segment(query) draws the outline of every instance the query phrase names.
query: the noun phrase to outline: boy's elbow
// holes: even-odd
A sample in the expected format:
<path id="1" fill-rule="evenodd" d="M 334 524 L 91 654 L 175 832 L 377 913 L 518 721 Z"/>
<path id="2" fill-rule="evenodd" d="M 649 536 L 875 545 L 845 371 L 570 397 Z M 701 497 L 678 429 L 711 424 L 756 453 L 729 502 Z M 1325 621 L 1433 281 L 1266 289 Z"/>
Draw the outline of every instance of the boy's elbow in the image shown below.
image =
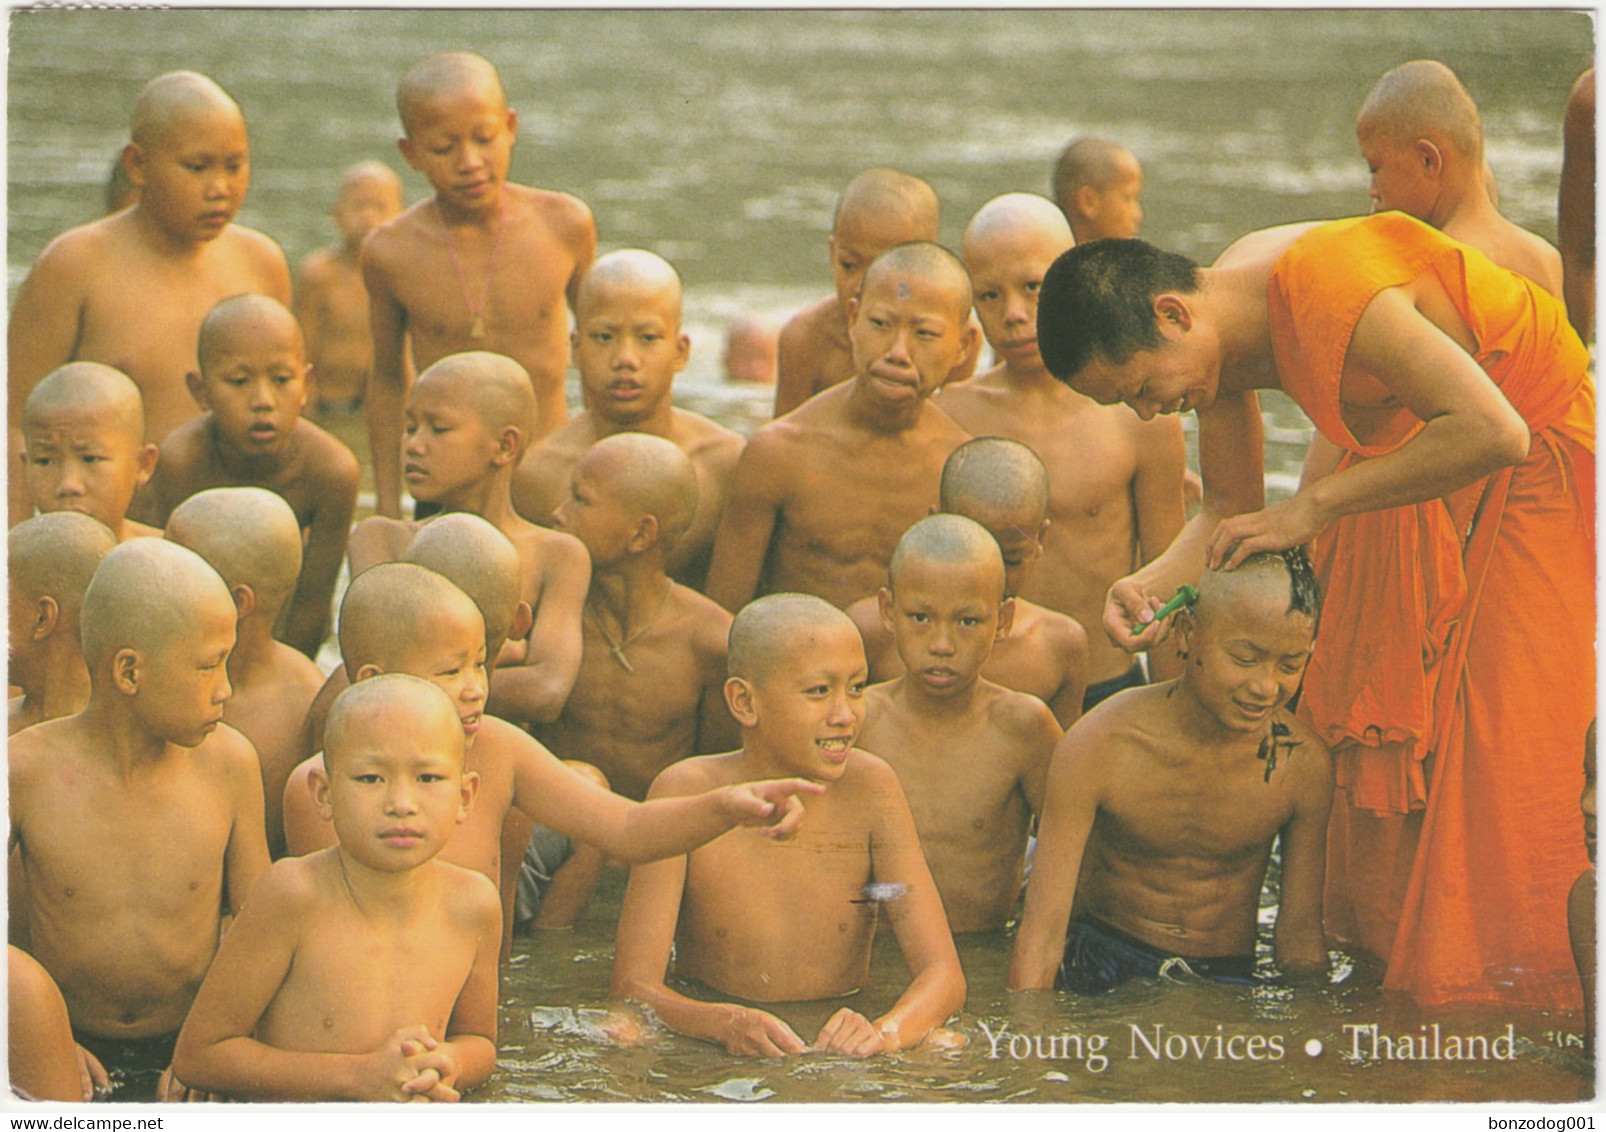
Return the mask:
<path id="1" fill-rule="evenodd" d="M 1492 458 L 1497 460 L 1496 469 L 1514 466 L 1527 458 L 1531 442 L 1531 434 L 1525 421 L 1513 412 L 1504 420 L 1495 437 L 1491 437 Z"/>

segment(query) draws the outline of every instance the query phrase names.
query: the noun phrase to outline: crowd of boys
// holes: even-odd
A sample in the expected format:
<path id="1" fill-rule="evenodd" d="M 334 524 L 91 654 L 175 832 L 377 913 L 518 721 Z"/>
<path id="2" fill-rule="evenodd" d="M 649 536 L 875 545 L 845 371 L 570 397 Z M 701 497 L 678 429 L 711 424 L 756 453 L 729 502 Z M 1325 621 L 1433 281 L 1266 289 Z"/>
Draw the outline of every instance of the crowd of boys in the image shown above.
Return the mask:
<path id="1" fill-rule="evenodd" d="M 1140 662 L 1098 630 L 1107 589 L 1178 538 L 1188 501 L 1179 421 L 1094 402 L 1051 376 L 1037 347 L 1037 293 L 1052 263 L 1074 245 L 1137 234 L 1143 171 L 1130 151 L 1094 137 L 1067 146 L 1048 198 L 1012 192 L 979 209 L 956 255 L 937 244 L 938 197 L 920 178 L 874 168 L 845 187 L 828 243 L 836 290 L 779 332 L 775 418 L 748 441 L 670 401 L 689 350 L 675 268 L 644 250 L 596 256 L 597 227 L 583 202 L 506 180 L 518 121 L 489 62 L 454 52 L 423 59 L 399 83 L 400 153 L 434 193 L 405 211 L 396 174 L 377 161 L 347 171 L 334 212 L 343 242 L 303 264 L 292 308 L 286 259 L 271 239 L 233 223 L 250 179 L 245 123 L 232 98 L 200 74 L 164 74 L 140 92 L 123 161 L 135 202 L 50 244 L 18 292 L 10 327 L 10 953 L 12 1085 L 31 1097 L 456 1100 L 495 1071 L 498 972 L 517 920 L 571 926 L 608 858 L 633 865 L 620 915 L 611 989 L 681 1032 L 762 1057 L 829 1049 L 858 1057 L 942 1040 L 966 993 L 954 934 L 1003 931 L 1025 899 L 1008 985 L 1095 993 L 1130 977 L 1185 975 L 1253 982 L 1256 910 L 1275 841 L 1282 846 L 1276 965 L 1286 977 L 1326 974 L 1321 893 L 1334 771 L 1322 739 L 1287 710 L 1312 654 L 1321 596 L 1303 551 L 1262 554 L 1204 576 L 1169 643 Z M 912 976 L 890 1009 L 871 1019 L 845 1004 L 810 1038 L 757 1004 L 837 998 L 867 985 L 872 937 L 885 917 Z M 1443 226 L 1469 242 L 1493 241 L 1557 288 L 1554 253 L 1483 208 L 1479 178 Z M 367 414 L 378 513 L 355 524 L 359 459 L 302 411 Z M 1360 146 L 1372 164 L 1411 106 L 1381 92 L 1362 112 Z M 335 671 L 315 666 L 344 562 Z M 573 352 L 586 410 L 567 420 L 562 384 Z"/>

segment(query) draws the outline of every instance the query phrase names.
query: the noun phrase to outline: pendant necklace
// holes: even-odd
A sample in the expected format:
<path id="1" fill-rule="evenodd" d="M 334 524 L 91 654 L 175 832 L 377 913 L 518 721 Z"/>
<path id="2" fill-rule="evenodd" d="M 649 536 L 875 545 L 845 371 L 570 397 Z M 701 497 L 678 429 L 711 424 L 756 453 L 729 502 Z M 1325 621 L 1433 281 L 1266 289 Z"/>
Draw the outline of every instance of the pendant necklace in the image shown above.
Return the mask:
<path id="1" fill-rule="evenodd" d="M 646 621 L 640 629 L 622 640 L 616 641 L 607 630 L 594 604 L 588 600 L 585 604 L 585 609 L 591 616 L 598 631 L 613 657 L 627 673 L 634 674 L 634 669 L 625 655 L 625 650 L 646 634 L 655 624 L 665 607 L 673 588 L 672 584 L 665 588 L 663 595 L 651 618 Z"/>
<path id="2" fill-rule="evenodd" d="M 472 303 L 460 260 L 437 197 L 433 203 L 443 229 L 443 233 L 465 306 L 471 317 L 468 337 L 478 341 L 486 337 L 485 309 L 488 303 L 496 256 L 499 249 L 505 223 L 506 206 L 505 199 L 499 202 L 497 226 L 487 263 L 483 288 L 478 308 Z"/>

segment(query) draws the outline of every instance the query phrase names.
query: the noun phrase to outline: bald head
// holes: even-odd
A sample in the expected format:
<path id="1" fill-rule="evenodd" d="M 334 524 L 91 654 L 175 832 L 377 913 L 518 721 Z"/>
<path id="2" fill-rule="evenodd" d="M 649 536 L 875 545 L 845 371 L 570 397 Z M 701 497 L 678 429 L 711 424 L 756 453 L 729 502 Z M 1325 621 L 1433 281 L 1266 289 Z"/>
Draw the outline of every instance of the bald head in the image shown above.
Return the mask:
<path id="1" fill-rule="evenodd" d="M 179 71 L 162 75 L 148 82 L 136 98 L 131 124 L 131 136 L 134 143 L 147 149 L 165 144 L 184 129 L 185 125 L 204 115 L 222 114 L 243 123 L 243 115 L 234 100 L 211 79 L 195 72 Z"/>
<path id="2" fill-rule="evenodd" d="M 1287 600 L 1286 614 L 1310 617 L 1313 633 L 1320 614 L 1321 592 L 1314 570 L 1304 550 L 1297 547 L 1287 551 L 1258 553 L 1249 557 L 1233 570 L 1207 570 L 1201 578 L 1194 610 L 1201 623 L 1207 623 L 1217 610 L 1228 607 L 1247 595 L 1258 597 L 1273 595 Z"/>
<path id="3" fill-rule="evenodd" d="M 753 684 L 761 684 L 770 676 L 783 658 L 807 647 L 809 643 L 823 636 L 846 633 L 859 637 L 853 621 L 842 611 L 819 597 L 794 593 L 781 593 L 760 598 L 750 603 L 737 613 L 730 630 L 727 670 L 730 677 L 743 679 Z"/>
<path id="4" fill-rule="evenodd" d="M 42 422 L 45 416 L 65 412 L 92 414 L 97 422 L 131 435 L 137 443 L 142 440 L 144 433 L 143 401 L 138 385 L 124 373 L 109 366 L 91 362 L 73 362 L 51 371 L 28 393 L 23 412 L 24 431 Z"/>
<path id="5" fill-rule="evenodd" d="M 936 240 L 939 226 L 939 205 L 936 193 L 925 180 L 895 170 L 882 168 L 869 170 L 856 176 L 841 193 L 833 219 L 833 228 L 838 231 L 845 225 L 869 217 L 880 223 L 896 223 L 907 227 L 910 240 Z"/>
<path id="6" fill-rule="evenodd" d="M 583 278 L 576 305 L 576 316 L 583 319 L 591 302 L 604 294 L 649 295 L 668 299 L 678 328 L 681 312 L 683 290 L 680 276 L 667 261 L 652 252 L 639 249 L 626 249 L 604 255 L 596 261 Z"/>
<path id="7" fill-rule="evenodd" d="M 935 243 L 922 242 L 899 245 L 879 255 L 866 270 L 859 289 L 861 297 L 885 277 L 903 275 L 926 281 L 950 291 L 954 297 L 961 325 L 968 320 L 972 304 L 971 280 L 963 264 L 953 253 Z"/>
<path id="8" fill-rule="evenodd" d="M 982 522 L 980 516 L 1013 513 L 1028 508 L 1035 512 L 1038 524 L 1047 514 L 1049 499 L 1049 479 L 1046 467 L 1032 449 L 1016 441 L 993 437 L 982 437 L 967 442 L 952 452 L 944 464 L 940 484 L 940 507 L 943 512 L 964 515 Z"/>
<path id="9" fill-rule="evenodd" d="M 461 511 L 438 516 L 423 525 L 401 558 L 402 562 L 414 564 L 442 576 L 465 593 L 484 617 L 488 655 L 501 647 L 513 624 L 520 600 L 521 562 L 515 547 L 496 527 L 482 517 Z"/>
<path id="10" fill-rule="evenodd" d="M 1124 177 L 1137 160 L 1128 148 L 1103 138 L 1088 136 L 1073 139 L 1063 151 L 1054 171 L 1053 188 L 1055 197 L 1062 205 L 1074 197 L 1078 189 L 1087 186 L 1103 193 Z"/>
<path id="11" fill-rule="evenodd" d="M 402 189 L 400 178 L 391 167 L 380 161 L 370 159 L 358 162 L 348 167 L 342 174 L 340 186 L 342 192 L 357 186 L 371 183 L 382 187 L 387 191 L 394 192 L 399 201 Z"/>
<path id="12" fill-rule="evenodd" d="M 1065 214 L 1052 202 L 1036 194 L 1016 192 L 1000 196 L 983 205 L 968 224 L 963 238 L 962 251 L 966 262 L 1003 242 L 1029 237 L 1043 240 L 1053 246 L 1055 255 L 1074 246 L 1074 238 Z"/>
<path id="13" fill-rule="evenodd" d="M 497 433 L 509 426 L 520 430 L 520 455 L 530 442 L 537 419 L 537 407 L 531 379 L 522 365 L 507 356 L 483 351 L 475 351 L 450 355 L 426 369 L 415 382 L 413 396 L 425 389 L 438 389 L 448 393 L 455 403 L 468 408 L 477 415 L 488 432 Z"/>
<path id="14" fill-rule="evenodd" d="M 31 517 L 8 532 L 8 581 L 13 592 L 30 604 L 45 596 L 55 600 L 62 623 L 76 636 L 82 599 L 100 562 L 117 543 L 115 535 L 102 522 L 78 512 L 64 511 Z"/>
<path id="15" fill-rule="evenodd" d="M 1483 140 L 1481 117 L 1474 101 L 1456 75 L 1441 62 L 1418 60 L 1401 65 L 1384 74 L 1370 92 L 1357 118 L 1357 132 L 1374 136 L 1398 146 L 1409 145 L 1420 137 L 1449 145 L 1469 161 L 1482 162 Z"/>
<path id="16" fill-rule="evenodd" d="M 997 593 L 1001 598 L 1004 592 L 1005 568 L 998 544 L 991 533 L 977 522 L 959 515 L 939 514 L 922 519 L 910 527 L 900 539 L 889 564 L 889 588 L 896 592 L 900 578 L 910 566 L 921 562 L 955 566 L 980 566 L 996 574 Z"/>
<path id="17" fill-rule="evenodd" d="M 660 544 L 668 552 L 691 527 L 699 496 L 695 464 L 676 444 L 663 438 L 634 431 L 611 435 L 593 445 L 577 467 L 618 493 L 619 501 L 627 511 L 656 518 Z"/>
<path id="18" fill-rule="evenodd" d="M 443 625 L 472 625 L 477 633 L 483 634 L 483 619 L 473 601 L 456 585 L 433 571 L 411 563 L 398 562 L 375 565 L 353 579 L 341 603 L 339 619 L 339 647 L 348 676 L 355 681 L 358 670 L 370 664 L 385 672 L 402 668 L 421 645 L 437 638 Z"/>
<path id="19" fill-rule="evenodd" d="M 440 743 L 461 766 L 466 754 L 465 734 L 456 708 L 444 691 L 427 680 L 407 674 L 386 673 L 353 684 L 340 693 L 330 708 L 323 734 L 324 767 L 326 771 L 357 746 L 364 737 L 402 734 L 422 742 Z"/>
<path id="20" fill-rule="evenodd" d="M 410 135 L 418 118 L 432 100 L 466 91 L 485 93 L 501 108 L 506 108 L 506 97 L 498 73 L 492 64 L 481 56 L 465 52 L 448 52 L 428 56 L 409 70 L 398 85 L 396 96 L 397 109 L 405 131 Z"/>
<path id="21" fill-rule="evenodd" d="M 300 573 L 302 558 L 301 528 L 292 508 L 280 495 L 254 486 L 208 489 L 190 497 L 171 513 L 164 537 L 196 552 L 221 575 L 229 587 L 248 585 L 257 598 L 257 614 L 271 623 L 294 590 Z"/>
<path id="22" fill-rule="evenodd" d="M 239 342 L 270 338 L 276 341 L 292 341 L 298 356 L 304 357 L 304 344 L 299 324 L 291 312 L 275 299 L 262 294 L 240 294 L 223 300 L 212 307 L 201 323 L 197 344 L 198 360 L 203 372 L 209 369 L 218 350 Z"/>
<path id="23" fill-rule="evenodd" d="M 81 610 L 81 637 L 85 659 L 93 679 L 120 649 L 133 649 L 148 656 L 165 651 L 175 643 L 197 633 L 201 618 L 221 614 L 232 623 L 236 612 L 226 583 L 203 558 L 180 545 L 155 538 L 137 538 L 113 548 L 104 556 L 84 595 Z"/>

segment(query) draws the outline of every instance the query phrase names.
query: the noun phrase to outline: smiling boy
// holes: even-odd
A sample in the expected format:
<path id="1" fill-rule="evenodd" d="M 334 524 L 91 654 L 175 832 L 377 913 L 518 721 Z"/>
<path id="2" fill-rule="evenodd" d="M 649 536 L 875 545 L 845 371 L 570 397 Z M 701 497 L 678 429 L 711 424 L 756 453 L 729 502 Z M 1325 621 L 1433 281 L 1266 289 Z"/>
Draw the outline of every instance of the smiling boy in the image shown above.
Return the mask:
<path id="1" fill-rule="evenodd" d="M 332 598 L 355 508 L 360 471 L 355 457 L 341 441 L 300 416 L 309 395 L 309 372 L 299 327 L 290 312 L 273 298 L 243 294 L 220 302 L 202 323 L 198 349 L 200 372 L 188 375 L 190 388 L 205 414 L 177 428 L 164 441 L 151 488 L 154 521 L 165 524 L 174 508 L 199 491 L 224 487 L 260 487 L 278 494 L 291 506 L 306 542 L 299 578 L 278 630 L 280 639 L 309 656 L 315 655 L 327 632 Z"/>
<path id="2" fill-rule="evenodd" d="M 1091 712 L 1066 734 L 1053 758 L 1026 906 L 1007 977 L 1009 989 L 1045 989 L 1057 985 L 1080 994 L 1099 993 L 1129 978 L 1184 973 L 1231 983 L 1252 983 L 1259 897 L 1274 840 L 1281 843 L 1281 880 L 1275 941 L 1277 963 L 1287 976 L 1323 976 L 1328 965 L 1321 916 L 1326 824 L 1333 791 L 1331 760 L 1321 740 L 1283 709 L 1305 673 L 1319 613 L 1319 588 L 1302 550 L 1252 556 L 1231 572 L 1206 572 L 1193 611 L 1180 615 L 1184 672 L 1176 681 L 1121 693 Z"/>
<path id="3" fill-rule="evenodd" d="M 596 230 L 590 210 L 575 197 L 514 184 L 507 179 L 518 122 L 494 67 L 483 58 L 464 52 L 429 56 L 414 66 L 398 85 L 396 101 L 405 136 L 397 143 L 406 162 L 428 180 L 435 194 L 374 231 L 363 246 L 362 269 L 370 300 L 374 366 L 368 402 L 378 514 L 399 517 L 403 405 L 408 389 L 407 347 L 420 370 L 455 352 L 485 350 L 507 355 L 524 367 L 538 404 L 529 440 L 551 433 L 567 421 L 564 381 L 568 358 L 567 302 L 573 303 L 581 278 L 595 256 Z"/>

